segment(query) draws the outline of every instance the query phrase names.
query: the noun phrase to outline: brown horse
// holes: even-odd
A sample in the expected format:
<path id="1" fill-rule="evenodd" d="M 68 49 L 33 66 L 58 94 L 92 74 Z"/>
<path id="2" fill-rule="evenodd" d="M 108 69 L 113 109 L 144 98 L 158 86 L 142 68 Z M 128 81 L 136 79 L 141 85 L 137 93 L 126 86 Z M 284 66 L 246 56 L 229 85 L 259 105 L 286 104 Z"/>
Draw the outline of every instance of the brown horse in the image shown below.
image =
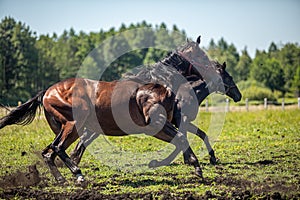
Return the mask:
<path id="1" fill-rule="evenodd" d="M 127 135 L 127 130 L 131 133 L 145 133 L 170 143 L 175 137 L 174 144 L 180 148 L 180 143 L 184 142 L 178 134 L 176 129 L 170 123 L 172 115 L 174 100 L 174 95 L 169 89 L 158 84 L 151 84 L 142 85 L 132 81 L 123 81 L 120 85 L 118 81 L 108 82 L 101 82 L 83 79 L 69 79 L 51 86 L 47 91 L 39 93 L 38 95 L 14 110 L 7 116 L 1 119 L 1 128 L 10 124 L 25 124 L 32 121 L 37 107 L 42 103 L 44 107 L 46 118 L 53 132 L 57 135 L 54 141 L 44 150 L 42 154 L 54 177 L 60 182 L 65 181 L 53 162 L 57 154 L 66 165 L 78 179 L 78 181 L 82 181 L 83 177 L 80 170 L 70 159 L 65 150 L 81 135 L 84 128 L 96 132 L 103 133 L 107 135 L 122 136 Z M 125 131 L 123 126 L 121 129 L 114 119 L 111 107 L 121 107 L 129 104 L 131 118 L 138 126 L 127 126 Z M 161 113 L 161 107 L 164 108 L 166 114 L 161 121 L 163 124 L 158 125 L 159 121 L 151 125 L 152 114 Z M 92 110 L 96 109 L 96 115 L 99 125 L 95 124 Z M 115 92 L 120 94 L 117 100 L 111 100 Z M 173 159 L 164 160 L 164 165 L 169 163 Z M 97 96 L 96 100 L 91 96 Z M 122 115 L 121 109 L 119 114 Z M 162 131 L 158 130 L 162 127 Z"/>
<path id="2" fill-rule="evenodd" d="M 16 124 L 28 124 L 34 119 L 37 108 L 41 105 L 44 105 L 45 115 L 47 120 L 56 137 L 52 143 L 46 147 L 42 154 L 46 163 L 49 167 L 51 172 L 57 181 L 64 182 L 65 180 L 54 163 L 55 156 L 59 156 L 60 158 L 76 177 L 79 182 L 84 180 L 81 170 L 78 167 L 70 158 L 65 151 L 82 133 L 84 129 L 94 132 L 115 136 L 123 136 L 129 133 L 145 133 L 167 142 L 174 144 L 176 148 L 169 156 L 161 161 L 153 161 L 148 165 L 155 167 L 170 164 L 180 151 L 189 151 L 189 145 L 185 135 L 179 132 L 171 123 L 174 107 L 175 98 L 174 91 L 176 92 L 180 84 L 175 85 L 179 78 L 178 74 L 186 76 L 191 75 L 199 76 L 202 70 L 203 77 L 208 79 L 213 76 L 212 73 L 204 73 L 209 71 L 211 64 L 204 52 L 199 48 L 200 38 L 195 42 L 189 42 L 181 48 L 179 52 L 182 57 L 183 62 L 175 66 L 167 63 L 159 63 L 153 66 L 154 71 L 163 69 L 162 74 L 156 74 L 151 73 L 151 83 L 129 80 L 116 81 L 110 82 L 96 81 L 85 79 L 75 78 L 62 81 L 39 93 L 34 97 L 11 112 L 0 120 L 0 129 L 7 125 Z M 202 176 L 202 172 L 198 163 L 194 164 L 197 175 Z M 218 80 L 218 73 L 212 81 Z M 118 119 L 115 118 L 117 110 Z M 187 68 L 185 63 L 190 63 Z M 183 71 L 180 67 L 184 64 Z M 179 73 L 175 74 L 174 69 Z"/>

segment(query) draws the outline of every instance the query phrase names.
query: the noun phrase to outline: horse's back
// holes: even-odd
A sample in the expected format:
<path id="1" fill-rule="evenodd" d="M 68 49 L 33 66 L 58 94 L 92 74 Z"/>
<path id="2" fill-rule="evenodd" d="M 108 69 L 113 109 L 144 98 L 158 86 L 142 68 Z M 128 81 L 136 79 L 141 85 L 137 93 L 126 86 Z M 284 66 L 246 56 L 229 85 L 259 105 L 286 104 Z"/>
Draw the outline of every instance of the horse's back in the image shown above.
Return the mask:
<path id="1" fill-rule="evenodd" d="M 48 114 L 63 124 L 69 121 L 79 120 L 83 126 L 95 132 L 119 136 L 128 133 L 138 133 L 143 132 L 145 126 L 149 124 L 150 113 L 155 109 L 158 104 L 162 105 L 166 111 L 166 119 L 171 120 L 174 101 L 174 96 L 169 89 L 161 85 L 152 83 L 144 85 L 131 80 L 106 82 L 79 78 L 71 78 L 55 84 L 47 90 L 43 99 L 45 110 Z"/>

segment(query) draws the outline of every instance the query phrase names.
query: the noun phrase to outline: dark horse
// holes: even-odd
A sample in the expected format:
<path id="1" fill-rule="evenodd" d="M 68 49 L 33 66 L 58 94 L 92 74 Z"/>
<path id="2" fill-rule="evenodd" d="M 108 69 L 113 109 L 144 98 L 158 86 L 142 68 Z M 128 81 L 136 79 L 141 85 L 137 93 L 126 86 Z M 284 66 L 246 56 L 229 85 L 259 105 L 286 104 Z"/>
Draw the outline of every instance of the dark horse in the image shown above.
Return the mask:
<path id="1" fill-rule="evenodd" d="M 185 134 L 188 132 L 195 134 L 203 140 L 209 153 L 210 157 L 210 163 L 215 165 L 217 162 L 214 151 L 211 146 L 208 139 L 207 134 L 191 122 L 197 118 L 198 108 L 203 101 L 208 95 L 212 93 L 217 92 L 224 94 L 230 97 L 236 102 L 240 101 L 242 96 L 233 79 L 226 70 L 226 65 L 225 61 L 222 65 L 216 61 L 212 61 L 214 69 L 219 73 L 222 79 L 222 84 L 214 85 L 214 81 L 210 87 L 204 79 L 193 76 L 186 77 L 189 83 L 182 85 L 182 91 L 177 93 L 172 123 L 179 129 L 179 131 Z M 183 153 L 184 159 L 185 164 L 192 164 L 190 159 L 197 160 L 196 156 L 194 155 L 191 149 Z M 191 92 L 186 88 L 192 87 L 195 97 L 186 93 Z M 196 101 L 193 98 L 196 98 L 197 108 L 193 106 L 191 102 Z M 185 98 L 190 96 L 191 98 Z"/>
<path id="2" fill-rule="evenodd" d="M 0 129 L 7 125 L 16 124 L 28 124 L 34 119 L 37 109 L 40 105 L 44 106 L 45 115 L 49 125 L 56 136 L 53 142 L 45 148 L 42 154 L 45 161 L 56 180 L 63 183 L 65 180 L 57 168 L 54 162 L 55 157 L 59 156 L 60 158 L 76 177 L 78 182 L 84 181 L 81 171 L 65 152 L 66 149 L 82 135 L 84 130 L 88 130 L 92 133 L 95 132 L 113 136 L 123 136 L 129 133 L 144 133 L 155 137 L 161 140 L 174 144 L 176 148 L 169 156 L 161 161 L 151 161 L 149 165 L 155 167 L 170 164 L 180 151 L 184 151 L 188 155 L 193 155 L 185 135 L 177 130 L 171 123 L 173 116 L 175 100 L 175 95 L 173 91 L 179 91 L 180 84 L 174 87 L 179 74 L 186 77 L 192 75 L 198 77 L 202 76 L 207 79 L 213 77 L 213 72 L 209 73 L 211 64 L 204 52 L 199 48 L 200 38 L 196 42 L 188 42 L 179 52 L 184 62 L 178 63 L 178 65 L 166 65 L 159 63 L 153 66 L 157 70 L 162 69 L 166 76 L 150 74 L 155 77 L 153 83 L 144 83 L 128 79 L 127 80 L 108 82 L 88 80 L 88 79 L 75 78 L 62 81 L 39 93 L 35 97 L 18 107 L 0 120 Z M 199 163 L 193 162 L 196 172 L 199 176 L 203 176 Z M 119 124 L 115 118 L 114 113 L 116 110 L 123 123 Z M 220 75 L 218 75 L 210 82 L 222 84 L 219 80 Z M 174 71 L 178 71 L 177 75 Z"/>

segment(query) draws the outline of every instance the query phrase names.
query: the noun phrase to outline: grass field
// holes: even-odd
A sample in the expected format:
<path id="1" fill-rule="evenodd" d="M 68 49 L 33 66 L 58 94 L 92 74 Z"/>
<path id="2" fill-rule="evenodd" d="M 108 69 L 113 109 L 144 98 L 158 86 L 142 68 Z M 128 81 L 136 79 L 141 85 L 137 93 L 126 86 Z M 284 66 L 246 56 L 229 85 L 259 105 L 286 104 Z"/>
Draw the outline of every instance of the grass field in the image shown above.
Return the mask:
<path id="1" fill-rule="evenodd" d="M 154 170 L 123 170 L 119 168 L 106 165 L 107 161 L 103 161 L 97 158 L 94 153 L 98 147 L 94 145 L 85 153 L 80 165 L 88 183 L 85 189 L 74 184 L 74 179 L 68 169 L 64 167 L 59 168 L 68 180 L 68 184 L 63 186 L 57 185 L 41 159 L 40 152 L 53 140 L 54 136 L 43 118 L 34 120 L 32 124 L 25 126 L 10 126 L 0 130 L 0 185 L 0 198 L 8 198 L 21 199 L 25 198 L 54 199 L 101 199 L 105 198 L 134 199 L 197 199 L 201 198 L 236 199 L 258 198 L 263 199 L 281 199 L 300 198 L 300 118 L 300 109 L 290 109 L 285 111 L 275 110 L 244 112 L 227 112 L 222 132 L 213 146 L 220 161 L 216 166 L 210 165 L 208 156 L 199 157 L 205 179 L 200 179 L 194 175 L 193 167 L 184 165 L 182 155 L 178 156 L 176 160 L 169 166 L 158 168 Z M 166 145 L 154 138 L 146 136 L 129 136 L 131 137 L 109 138 L 118 148 L 135 153 L 140 152 L 157 151 Z M 28 166 L 36 165 L 40 178 L 33 184 L 21 183 L 29 175 Z M 210 122 L 211 113 L 201 112 L 200 117 L 194 122 L 206 131 Z M 203 142 L 197 138 L 192 138 L 194 142 L 192 146 L 197 156 L 203 152 Z M 112 156 L 111 162 L 119 163 Z"/>

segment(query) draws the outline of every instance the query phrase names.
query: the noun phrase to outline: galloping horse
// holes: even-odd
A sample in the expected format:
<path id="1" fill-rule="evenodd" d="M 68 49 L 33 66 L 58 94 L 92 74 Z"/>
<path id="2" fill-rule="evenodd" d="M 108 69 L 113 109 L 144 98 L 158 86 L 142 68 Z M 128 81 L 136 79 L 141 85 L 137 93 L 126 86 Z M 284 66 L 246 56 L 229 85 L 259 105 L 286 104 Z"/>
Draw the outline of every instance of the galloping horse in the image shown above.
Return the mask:
<path id="1" fill-rule="evenodd" d="M 214 151 L 211 146 L 208 139 L 206 133 L 196 126 L 191 123 L 196 117 L 198 112 L 198 108 L 205 98 L 210 94 L 214 92 L 219 92 L 226 95 L 230 97 L 236 102 L 241 100 L 241 94 L 233 80 L 226 70 L 226 65 L 225 61 L 222 65 L 216 61 L 212 61 L 212 65 L 218 74 L 219 73 L 222 79 L 222 83 L 215 85 L 208 86 L 205 80 L 201 77 L 193 75 L 185 76 L 188 82 L 182 85 L 179 93 L 178 91 L 175 100 L 175 105 L 171 122 L 176 128 L 180 128 L 180 132 L 187 135 L 187 131 L 196 135 L 201 138 L 204 142 L 206 146 L 210 156 L 210 164 L 216 164 L 217 160 Z M 74 162 L 78 165 L 85 150 L 88 145 L 95 139 L 100 135 L 96 133 L 87 132 L 82 135 L 79 142 L 72 153 L 71 157 Z M 183 152 L 184 157 L 184 161 L 186 164 L 197 165 L 198 161 L 197 158 L 191 149 Z M 174 66 L 179 55 L 174 53 L 167 58 L 162 61 L 163 63 L 172 60 Z M 193 106 L 193 101 L 197 102 L 197 107 Z M 139 78 L 146 79 L 145 75 Z M 193 92 L 195 96 L 191 95 Z"/>
<path id="2" fill-rule="evenodd" d="M 211 146 L 208 139 L 206 133 L 199 128 L 190 122 L 195 120 L 197 116 L 198 111 L 198 107 L 193 106 L 192 105 L 193 98 L 187 98 L 188 96 L 193 97 L 192 95 L 185 94 L 189 91 L 183 84 L 183 91 L 177 93 L 176 100 L 173 117 L 172 123 L 178 128 L 180 127 L 179 131 L 186 135 L 187 131 L 196 135 L 201 138 L 204 142 L 210 156 L 210 163 L 214 165 L 218 162 L 217 161 L 214 151 Z M 197 99 L 198 106 L 202 103 L 205 98 L 212 93 L 217 92 L 224 94 L 231 98 L 236 102 L 241 100 L 242 96 L 238 88 L 230 75 L 226 70 L 226 65 L 225 61 L 222 65 L 216 61 L 212 61 L 213 66 L 215 70 L 219 73 L 222 79 L 222 83 L 215 86 L 213 82 L 209 87 L 204 79 L 193 76 L 186 77 Z M 189 151 L 183 152 L 184 160 L 185 164 L 193 164 L 190 159 L 198 161 L 196 157 L 191 149 Z"/>

